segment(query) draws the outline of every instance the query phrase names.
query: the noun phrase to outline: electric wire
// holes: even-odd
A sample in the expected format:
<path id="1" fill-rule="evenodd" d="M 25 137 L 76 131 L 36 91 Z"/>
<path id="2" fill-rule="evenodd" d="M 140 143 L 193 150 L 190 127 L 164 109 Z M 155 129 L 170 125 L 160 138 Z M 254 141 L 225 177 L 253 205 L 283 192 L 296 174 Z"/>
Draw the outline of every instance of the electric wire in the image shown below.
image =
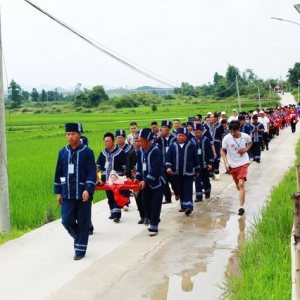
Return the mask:
<path id="1" fill-rule="evenodd" d="M 115 55 L 111 53 L 111 52 L 96 44 L 88 38 L 75 29 L 71 27 L 65 23 L 59 20 L 39 7 L 28 0 L 23 0 L 45 15 L 65 28 L 81 38 L 88 43 L 105 54 L 126 66 L 142 75 L 147 77 L 162 84 L 172 88 L 175 88 L 176 86 L 158 78 L 136 67 Z"/>
<path id="2" fill-rule="evenodd" d="M 216 95 L 220 95 L 227 91 L 227 90 L 231 89 L 234 84 L 235 84 L 237 79 L 235 79 L 235 81 L 228 87 L 216 93 Z"/>

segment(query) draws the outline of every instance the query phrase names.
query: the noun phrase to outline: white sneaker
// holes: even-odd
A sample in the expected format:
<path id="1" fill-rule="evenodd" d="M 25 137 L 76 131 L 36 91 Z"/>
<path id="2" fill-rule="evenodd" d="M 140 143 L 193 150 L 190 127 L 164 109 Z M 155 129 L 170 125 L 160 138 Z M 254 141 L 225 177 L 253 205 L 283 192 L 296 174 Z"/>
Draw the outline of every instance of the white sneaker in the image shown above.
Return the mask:
<path id="1" fill-rule="evenodd" d="M 128 211 L 129 209 L 129 207 L 125 205 L 123 208 L 124 211 Z"/>
<path id="2" fill-rule="evenodd" d="M 214 174 L 213 179 L 214 177 L 214 180 L 218 181 L 219 179 L 219 175 L 218 174 Z"/>

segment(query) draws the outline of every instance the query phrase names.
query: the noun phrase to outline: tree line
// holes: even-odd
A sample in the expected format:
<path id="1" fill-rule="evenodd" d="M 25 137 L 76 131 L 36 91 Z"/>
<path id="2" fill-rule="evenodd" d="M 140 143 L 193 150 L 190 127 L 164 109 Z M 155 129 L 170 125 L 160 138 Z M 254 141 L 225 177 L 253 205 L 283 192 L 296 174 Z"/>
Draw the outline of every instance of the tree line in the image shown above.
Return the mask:
<path id="1" fill-rule="evenodd" d="M 186 82 L 182 82 L 180 87 L 174 88 L 174 95 L 166 95 L 161 97 L 155 93 L 140 93 L 118 96 L 109 98 L 103 86 L 99 85 L 95 86 L 90 90 L 85 88 L 78 82 L 73 93 L 64 94 L 60 93 L 56 89 L 53 91 L 45 91 L 44 89 L 39 93 L 35 87 L 31 92 L 23 90 L 19 84 L 12 80 L 8 88 L 8 97 L 6 103 L 6 107 L 11 109 L 18 108 L 24 103 L 30 102 L 38 104 L 44 104 L 54 102 L 72 102 L 74 108 L 95 108 L 105 105 L 114 106 L 115 108 L 130 107 L 136 107 L 142 105 L 149 105 L 153 106 L 153 111 L 163 98 L 167 100 L 182 96 L 186 96 L 204 99 L 215 99 L 217 100 L 236 96 L 238 91 L 241 96 L 251 98 L 266 97 L 271 90 L 278 85 L 285 90 L 297 88 L 300 83 L 300 63 L 295 63 L 293 67 L 289 68 L 286 76 L 287 80 L 283 81 L 276 79 L 269 79 L 265 80 L 261 79 L 254 73 L 252 69 L 247 69 L 243 72 L 233 65 L 229 65 L 224 76 L 214 72 L 213 81 L 199 86 L 194 86 Z"/>

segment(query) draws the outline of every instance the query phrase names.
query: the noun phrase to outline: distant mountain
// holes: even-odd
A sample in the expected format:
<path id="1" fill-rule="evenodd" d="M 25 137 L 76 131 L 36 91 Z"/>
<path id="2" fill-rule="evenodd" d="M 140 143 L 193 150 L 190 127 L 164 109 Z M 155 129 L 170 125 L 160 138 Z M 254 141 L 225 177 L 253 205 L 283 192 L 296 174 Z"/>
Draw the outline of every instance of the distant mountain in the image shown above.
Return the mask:
<path id="1" fill-rule="evenodd" d="M 135 89 L 138 90 L 147 90 L 156 89 L 154 87 L 148 86 L 142 86 Z"/>
<path id="2" fill-rule="evenodd" d="M 40 92 L 44 89 L 46 91 L 55 91 L 57 88 L 57 92 L 60 93 L 65 93 L 74 91 L 74 88 L 70 89 L 64 88 L 60 86 L 57 86 L 44 84 L 42 85 L 36 87 L 36 88 L 38 92 Z"/>

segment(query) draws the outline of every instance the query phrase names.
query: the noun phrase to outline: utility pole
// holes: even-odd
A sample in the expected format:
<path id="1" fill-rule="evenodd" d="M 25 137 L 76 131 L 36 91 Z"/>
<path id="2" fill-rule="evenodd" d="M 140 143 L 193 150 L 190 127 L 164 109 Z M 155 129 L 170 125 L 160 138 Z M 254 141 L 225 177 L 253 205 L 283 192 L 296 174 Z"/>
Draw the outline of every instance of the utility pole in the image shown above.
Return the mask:
<path id="1" fill-rule="evenodd" d="M 8 232 L 11 230 L 10 225 L 10 215 L 9 202 L 8 179 L 7 159 L 6 140 L 5 115 L 4 95 L 3 82 L 3 77 L 2 46 L 1 23 L 1 10 L 0 13 L 0 232 Z"/>
<path id="2" fill-rule="evenodd" d="M 241 112 L 241 107 L 240 96 L 238 82 L 238 78 L 236 75 L 236 81 L 237 95 L 239 108 L 239 112 Z"/>
<path id="3" fill-rule="evenodd" d="M 259 108 L 261 111 L 261 100 L 260 95 L 259 82 L 258 84 L 258 92 L 259 104 Z"/>

